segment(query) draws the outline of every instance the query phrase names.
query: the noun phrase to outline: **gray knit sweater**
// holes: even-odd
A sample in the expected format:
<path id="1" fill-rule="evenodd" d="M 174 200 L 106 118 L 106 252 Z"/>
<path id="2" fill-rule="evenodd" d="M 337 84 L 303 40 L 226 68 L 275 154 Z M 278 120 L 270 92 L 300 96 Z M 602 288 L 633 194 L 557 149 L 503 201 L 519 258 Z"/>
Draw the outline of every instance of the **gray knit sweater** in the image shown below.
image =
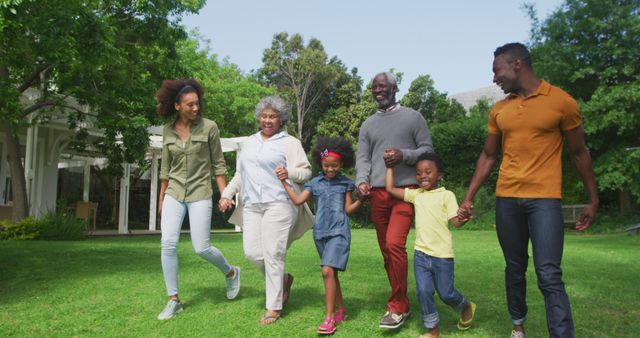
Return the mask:
<path id="1" fill-rule="evenodd" d="M 386 170 L 383 158 L 384 153 L 387 148 L 396 148 L 401 150 L 403 155 L 403 161 L 394 168 L 395 186 L 402 186 L 416 184 L 415 162 L 420 155 L 427 152 L 433 152 L 432 140 L 425 120 L 420 113 L 410 108 L 399 106 L 395 109 L 389 112 L 378 111 L 363 123 L 360 130 L 356 166 L 357 173 L 356 180 L 356 186 L 364 182 L 369 183 L 374 187 L 384 187 Z"/>

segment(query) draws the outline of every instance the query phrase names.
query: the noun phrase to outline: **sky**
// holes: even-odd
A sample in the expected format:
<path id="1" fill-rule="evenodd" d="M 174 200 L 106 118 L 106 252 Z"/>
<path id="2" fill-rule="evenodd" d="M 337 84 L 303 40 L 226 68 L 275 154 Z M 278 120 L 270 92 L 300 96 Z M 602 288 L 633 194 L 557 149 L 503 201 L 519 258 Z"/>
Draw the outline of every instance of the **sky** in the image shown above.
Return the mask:
<path id="1" fill-rule="evenodd" d="M 246 72 L 260 68 L 264 49 L 270 46 L 274 34 L 282 31 L 301 34 L 306 42 L 313 36 L 321 41 L 329 57 L 336 56 L 350 69 L 356 66 L 360 75 L 367 84 L 378 72 L 394 69 L 404 73 L 400 89 L 400 97 L 408 90 L 411 81 L 420 75 L 429 74 L 434 81 L 436 89 L 450 95 L 473 90 L 491 85 L 493 50 L 507 42 L 527 42 L 532 25 L 520 0 L 488 0 L 482 1 L 466 0 L 397 0 L 391 1 L 369 0 L 326 0 L 322 1 L 296 0 L 247 0 L 219 1 L 209 0 L 198 15 L 185 16 L 181 22 L 189 29 L 197 28 L 202 36 L 210 40 L 211 51 L 221 59 L 226 57 Z M 563 0 L 536 0 L 535 4 L 539 18 L 544 19 L 562 4 Z"/>

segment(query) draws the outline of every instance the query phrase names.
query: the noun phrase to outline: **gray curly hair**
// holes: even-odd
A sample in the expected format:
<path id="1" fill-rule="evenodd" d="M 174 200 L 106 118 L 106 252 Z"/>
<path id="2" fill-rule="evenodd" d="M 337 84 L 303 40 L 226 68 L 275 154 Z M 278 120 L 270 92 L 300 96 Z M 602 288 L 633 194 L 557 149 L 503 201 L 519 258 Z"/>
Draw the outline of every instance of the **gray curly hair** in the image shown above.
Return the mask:
<path id="1" fill-rule="evenodd" d="M 281 98 L 277 96 L 269 96 L 262 98 L 256 106 L 254 116 L 255 114 L 256 119 L 259 119 L 260 115 L 265 109 L 269 109 L 273 110 L 277 112 L 280 118 L 281 126 L 285 125 L 291 117 L 291 109 L 290 105 Z"/>
<path id="2" fill-rule="evenodd" d="M 372 81 L 379 76 L 385 76 L 389 85 L 393 86 L 397 86 L 397 77 L 393 73 L 386 71 L 385 72 L 381 72 L 377 74 L 373 77 Z"/>

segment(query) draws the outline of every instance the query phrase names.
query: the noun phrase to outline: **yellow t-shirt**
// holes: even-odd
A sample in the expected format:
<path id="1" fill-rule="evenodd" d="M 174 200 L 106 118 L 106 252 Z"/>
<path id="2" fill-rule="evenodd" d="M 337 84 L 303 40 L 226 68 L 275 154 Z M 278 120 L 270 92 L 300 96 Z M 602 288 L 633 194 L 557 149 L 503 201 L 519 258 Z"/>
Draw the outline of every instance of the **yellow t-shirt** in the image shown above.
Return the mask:
<path id="1" fill-rule="evenodd" d="M 561 198 L 563 132 L 579 127 L 582 123 L 578 105 L 569 94 L 543 80 L 537 90 L 527 98 L 512 94 L 495 104 L 489 115 L 488 133 L 501 136 L 503 156 L 496 189 L 496 197 L 542 198 Z"/>
<path id="2" fill-rule="evenodd" d="M 458 206 L 455 195 L 443 187 L 428 191 L 422 188 L 416 189 L 405 188 L 404 201 L 414 204 L 415 214 L 416 240 L 415 249 L 433 257 L 446 258 L 452 258 L 454 257 L 451 233 L 448 228 L 448 220 L 457 215 Z"/>

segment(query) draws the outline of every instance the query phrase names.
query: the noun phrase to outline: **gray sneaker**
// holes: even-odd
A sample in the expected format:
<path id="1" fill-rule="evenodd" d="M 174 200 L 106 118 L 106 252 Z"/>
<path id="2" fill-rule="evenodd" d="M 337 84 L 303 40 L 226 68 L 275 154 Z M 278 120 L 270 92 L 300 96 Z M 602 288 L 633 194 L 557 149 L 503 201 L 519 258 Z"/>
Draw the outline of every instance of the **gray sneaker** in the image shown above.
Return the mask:
<path id="1" fill-rule="evenodd" d="M 387 311 L 380 321 L 379 327 L 386 329 L 395 329 L 403 325 L 408 317 L 410 316 L 410 312 L 398 314 L 394 313 L 391 313 Z"/>
<path id="2" fill-rule="evenodd" d="M 183 311 L 183 304 L 172 299 L 170 299 L 165 307 L 162 311 L 158 316 L 157 319 L 160 320 L 167 320 L 173 317 L 179 313 Z"/>
<path id="3" fill-rule="evenodd" d="M 226 277 L 227 298 L 230 300 L 236 298 L 240 290 L 240 268 L 237 266 L 233 266 L 232 269 L 234 269 L 234 276 L 232 277 Z"/>

